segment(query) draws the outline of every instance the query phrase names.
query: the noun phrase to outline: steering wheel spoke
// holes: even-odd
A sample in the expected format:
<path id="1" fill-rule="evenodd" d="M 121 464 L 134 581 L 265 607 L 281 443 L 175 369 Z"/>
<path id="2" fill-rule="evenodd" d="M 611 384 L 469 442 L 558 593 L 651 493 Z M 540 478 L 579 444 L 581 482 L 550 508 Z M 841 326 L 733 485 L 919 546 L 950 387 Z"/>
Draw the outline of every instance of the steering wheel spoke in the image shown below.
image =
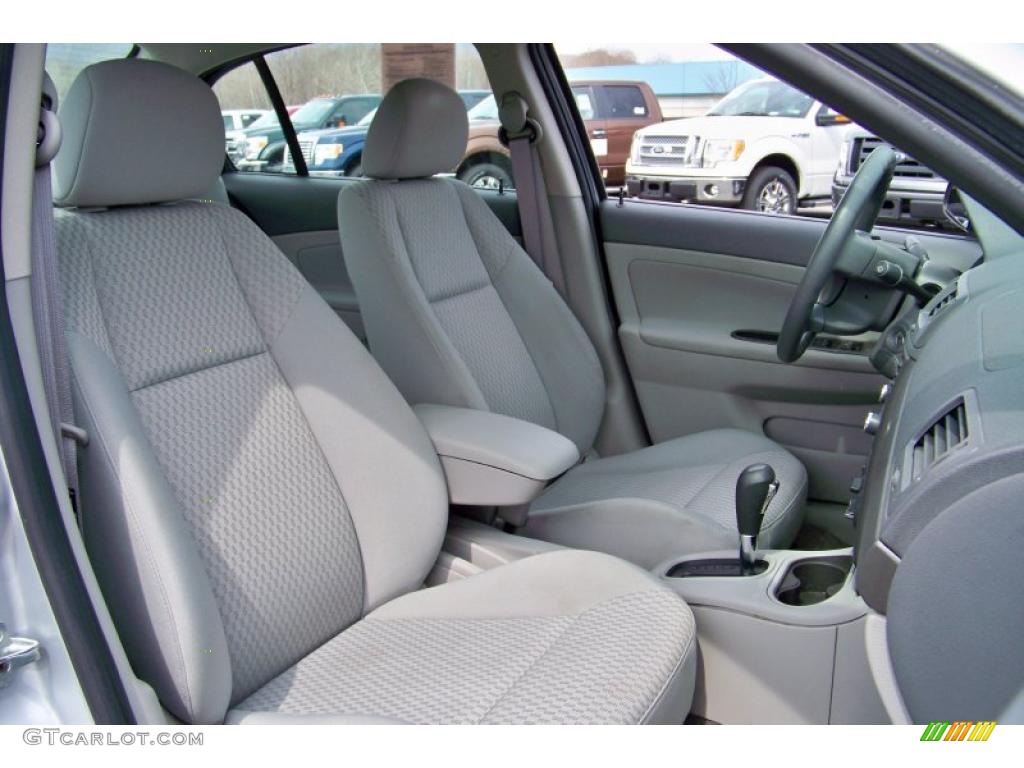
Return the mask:
<path id="1" fill-rule="evenodd" d="M 830 327 L 827 308 L 819 302 L 823 290 L 834 275 L 860 274 L 875 251 L 870 233 L 882 207 L 897 160 L 896 152 L 887 146 L 880 146 L 871 153 L 861 166 L 833 214 L 809 261 L 786 314 L 777 342 L 777 355 L 782 362 L 795 362 L 805 352 L 816 334 L 825 330 L 844 331 L 842 322 L 834 329 Z"/>

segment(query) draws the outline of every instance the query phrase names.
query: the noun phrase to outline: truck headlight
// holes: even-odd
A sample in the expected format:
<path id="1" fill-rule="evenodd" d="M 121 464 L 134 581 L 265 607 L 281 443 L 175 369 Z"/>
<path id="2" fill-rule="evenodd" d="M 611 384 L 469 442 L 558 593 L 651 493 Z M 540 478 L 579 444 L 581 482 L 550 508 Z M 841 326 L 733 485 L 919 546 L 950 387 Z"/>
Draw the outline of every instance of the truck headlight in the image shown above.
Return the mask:
<path id="1" fill-rule="evenodd" d="M 268 136 L 257 136 L 246 139 L 245 152 L 246 159 L 257 159 L 259 155 L 269 142 Z"/>
<path id="2" fill-rule="evenodd" d="M 340 143 L 315 144 L 313 155 L 313 164 L 317 166 L 321 165 L 331 160 L 335 160 L 343 154 L 344 150 L 344 145 Z"/>
<path id="3" fill-rule="evenodd" d="M 722 162 L 731 162 L 737 160 L 745 149 L 745 141 L 736 139 L 709 139 L 705 144 L 701 163 L 705 167 L 713 167 Z"/>
<path id="4" fill-rule="evenodd" d="M 640 159 L 640 151 L 641 137 L 639 133 L 638 133 L 633 136 L 630 151 L 630 157 L 633 163 L 639 163 Z"/>

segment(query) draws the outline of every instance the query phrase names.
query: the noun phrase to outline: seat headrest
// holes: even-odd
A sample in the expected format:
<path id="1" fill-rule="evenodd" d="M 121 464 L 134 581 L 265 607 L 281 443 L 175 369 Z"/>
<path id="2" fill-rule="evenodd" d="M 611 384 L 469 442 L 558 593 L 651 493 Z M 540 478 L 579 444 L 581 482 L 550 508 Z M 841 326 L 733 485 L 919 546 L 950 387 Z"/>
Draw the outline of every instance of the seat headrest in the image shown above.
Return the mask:
<path id="1" fill-rule="evenodd" d="M 90 65 L 77 76 L 59 109 L 63 135 L 62 148 L 53 162 L 55 204 L 68 207 L 100 207 L 167 202 L 199 196 L 213 186 L 223 167 L 225 134 L 218 101 L 209 86 L 195 76 L 164 63 L 138 59 L 122 59 Z"/>
<path id="2" fill-rule="evenodd" d="M 414 78 L 401 81 L 391 88 L 379 106 L 368 132 L 362 158 L 363 171 L 368 176 L 380 179 L 404 179 L 428 177 L 437 173 L 454 171 L 465 153 L 468 136 L 468 118 L 464 103 L 456 92 L 432 79 Z"/>

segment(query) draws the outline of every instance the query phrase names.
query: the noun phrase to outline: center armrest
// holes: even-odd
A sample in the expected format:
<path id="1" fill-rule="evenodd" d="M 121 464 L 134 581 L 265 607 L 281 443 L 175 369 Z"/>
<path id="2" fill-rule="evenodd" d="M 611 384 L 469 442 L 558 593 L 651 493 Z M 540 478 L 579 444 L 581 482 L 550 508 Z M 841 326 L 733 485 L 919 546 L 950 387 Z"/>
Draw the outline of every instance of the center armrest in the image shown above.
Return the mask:
<path id="1" fill-rule="evenodd" d="M 448 484 L 450 502 L 457 504 L 491 506 L 511 506 L 530 503 L 551 481 L 579 462 L 579 453 L 574 443 L 557 432 L 523 420 L 479 410 L 421 403 L 413 408 L 425 427 L 441 460 Z"/>

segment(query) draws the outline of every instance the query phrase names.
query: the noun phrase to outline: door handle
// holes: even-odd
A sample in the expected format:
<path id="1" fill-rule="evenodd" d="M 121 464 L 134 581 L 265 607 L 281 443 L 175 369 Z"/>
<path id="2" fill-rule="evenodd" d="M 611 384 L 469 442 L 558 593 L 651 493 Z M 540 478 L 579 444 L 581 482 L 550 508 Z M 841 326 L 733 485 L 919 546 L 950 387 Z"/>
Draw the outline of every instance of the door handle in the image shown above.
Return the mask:
<path id="1" fill-rule="evenodd" d="M 594 129 L 592 132 L 592 138 L 599 139 L 607 137 L 607 133 L 605 129 Z"/>

